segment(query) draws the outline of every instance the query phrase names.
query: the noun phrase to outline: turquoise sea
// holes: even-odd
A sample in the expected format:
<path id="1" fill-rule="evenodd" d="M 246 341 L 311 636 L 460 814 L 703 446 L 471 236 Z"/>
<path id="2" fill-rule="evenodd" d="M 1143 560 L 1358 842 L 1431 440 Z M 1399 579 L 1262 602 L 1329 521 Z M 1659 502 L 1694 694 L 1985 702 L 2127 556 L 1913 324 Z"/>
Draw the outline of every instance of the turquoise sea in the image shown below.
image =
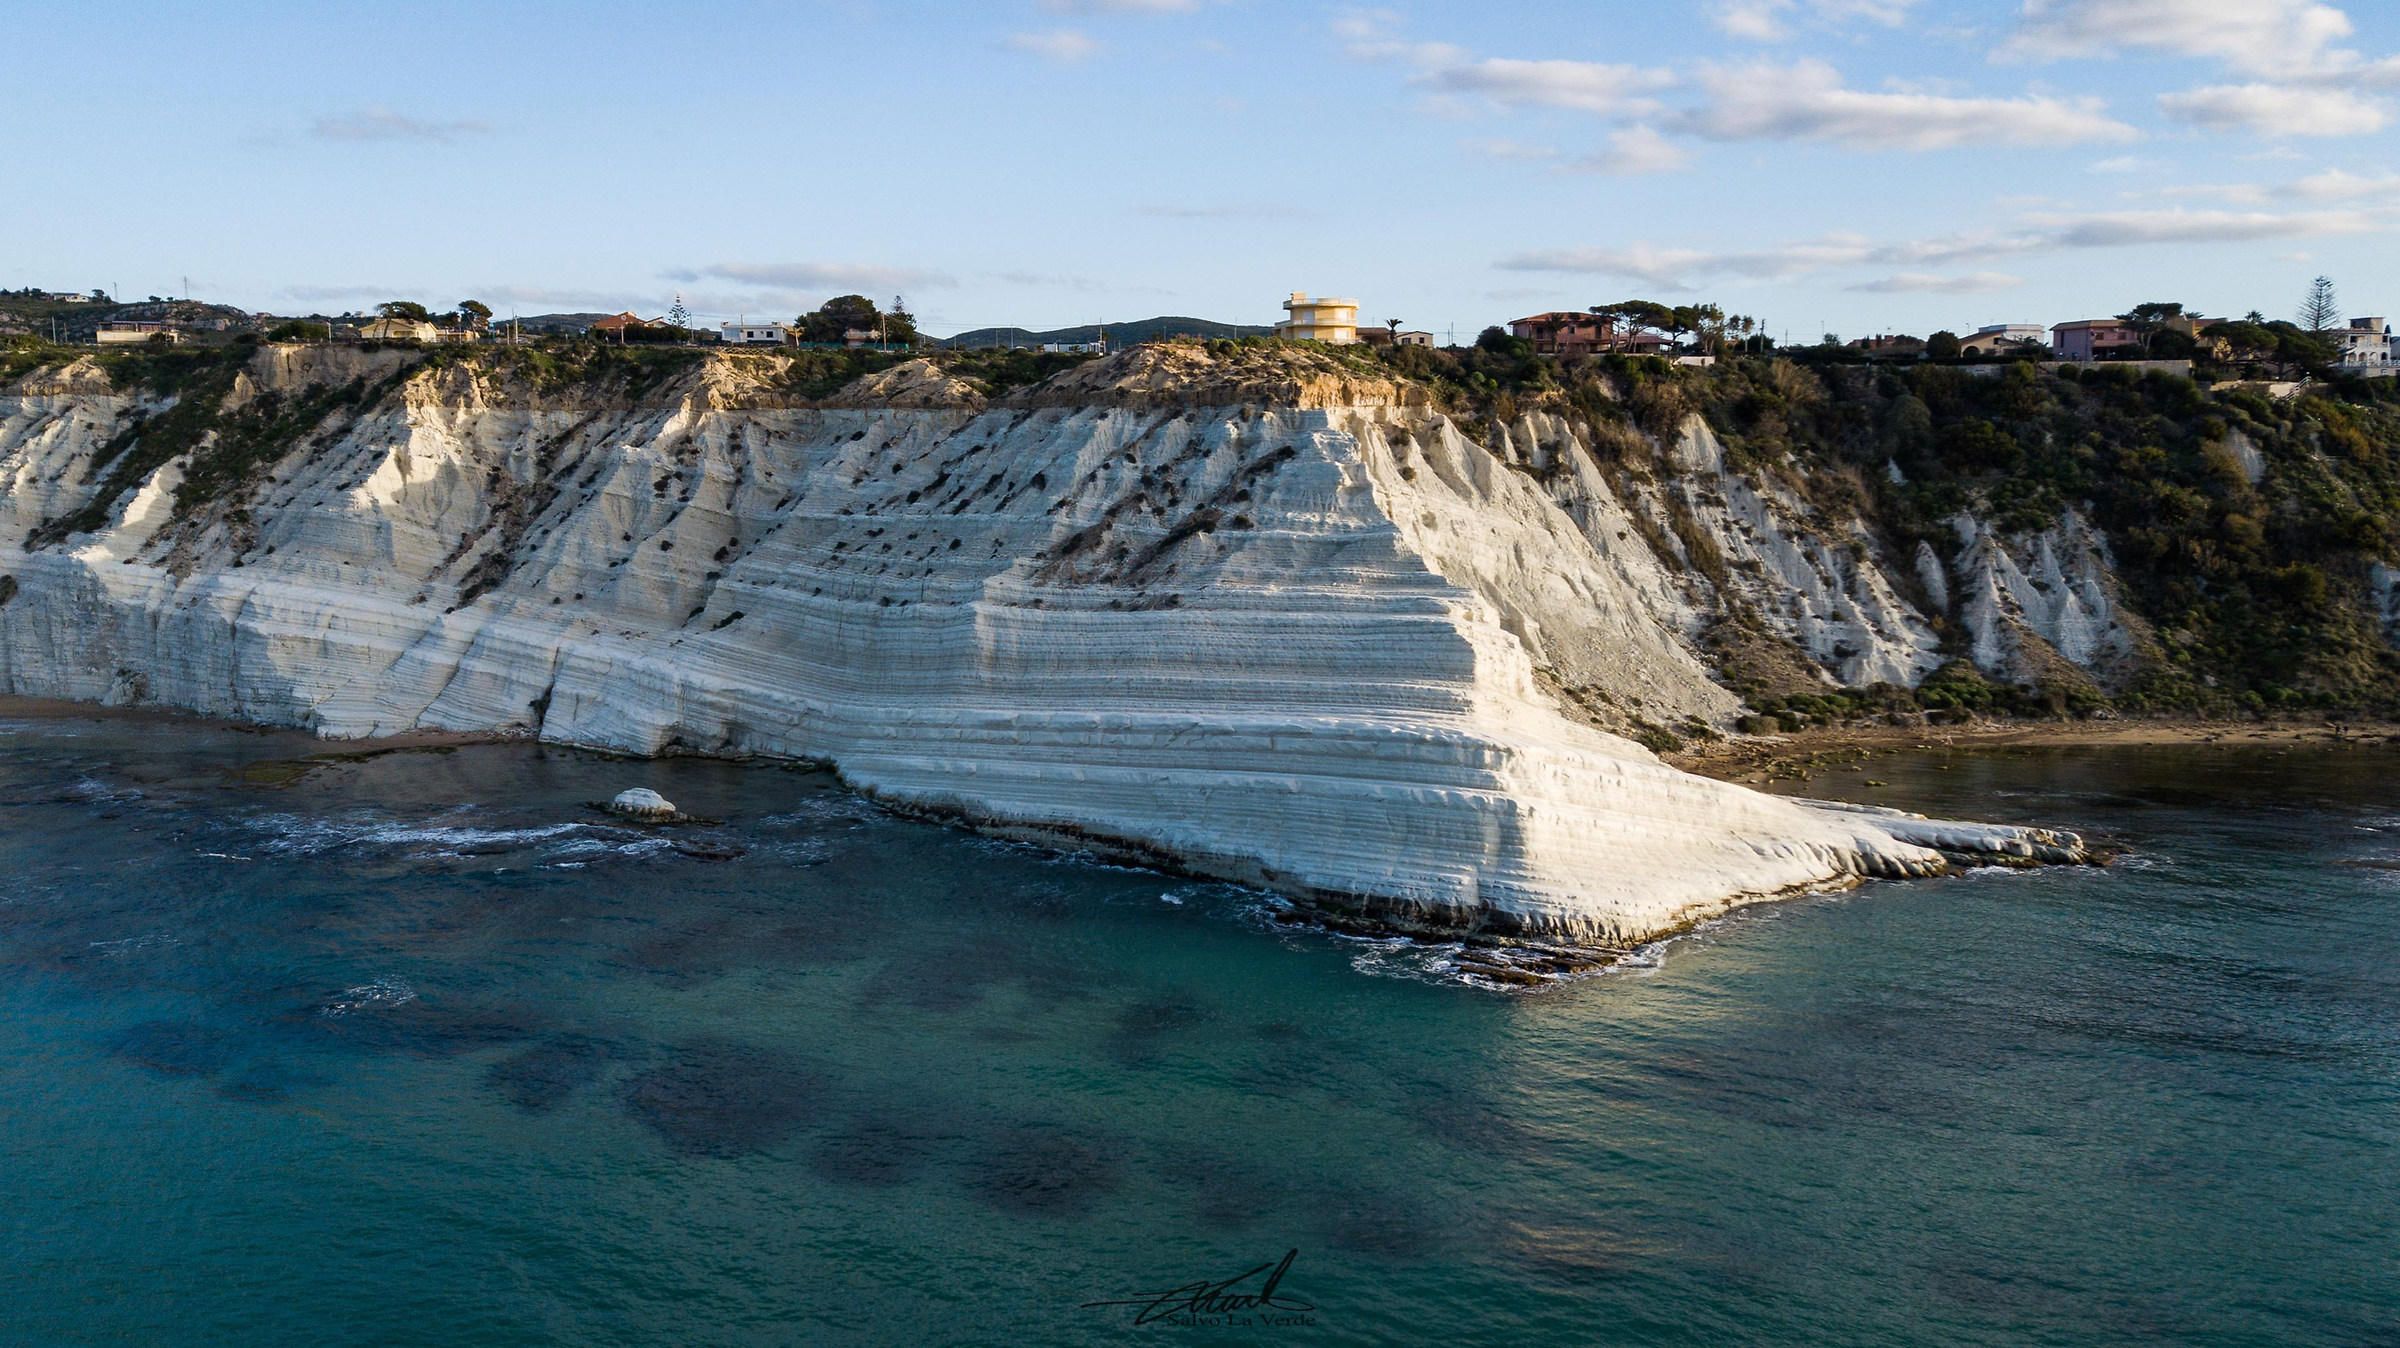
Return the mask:
<path id="1" fill-rule="evenodd" d="M 2400 1344 L 2400 751 L 2226 747 L 1903 754 L 1802 788 L 1946 814 L 2055 824 L 2103 836 L 2125 852 L 2111 868 L 1979 873 L 1756 908 L 1645 952 L 1640 966 L 1528 993 L 1462 985 L 1436 949 L 1287 929 L 1265 895 L 1051 855 L 885 814 L 816 773 L 494 745 L 292 765 L 324 743 L 168 719 L 0 705 L 0 1341 L 13 1345 L 242 1343 L 371 1345 L 1231 1342 L 1606 1344 Z M 1271 1307 L 1138 1317 L 1154 1293 L 1252 1275 L 1230 1291 L 1256 1293 L 1289 1252 Z M 724 823 L 661 832 L 613 824 L 586 805 L 638 784 Z"/>

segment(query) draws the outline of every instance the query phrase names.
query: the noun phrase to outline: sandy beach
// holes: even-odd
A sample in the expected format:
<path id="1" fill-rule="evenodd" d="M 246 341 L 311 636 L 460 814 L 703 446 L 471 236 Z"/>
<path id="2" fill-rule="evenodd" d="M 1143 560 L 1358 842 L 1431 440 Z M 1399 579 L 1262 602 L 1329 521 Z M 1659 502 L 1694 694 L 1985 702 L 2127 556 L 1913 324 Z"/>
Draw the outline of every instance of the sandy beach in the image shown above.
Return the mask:
<path id="1" fill-rule="evenodd" d="M 1943 749 L 1972 753 L 2043 747 L 2123 747 L 2215 745 L 2231 748 L 2287 745 L 2364 746 L 2400 743 L 2400 724 L 2325 720 L 2215 721 L 2168 719 L 2128 719 L 2080 721 L 1994 720 L 1958 725 L 1832 727 L 1771 736 L 1738 736 L 1694 745 L 1662 757 L 1677 768 L 1723 780 L 1753 784 L 1805 779 L 1814 772 L 1862 762 L 1890 753 Z"/>

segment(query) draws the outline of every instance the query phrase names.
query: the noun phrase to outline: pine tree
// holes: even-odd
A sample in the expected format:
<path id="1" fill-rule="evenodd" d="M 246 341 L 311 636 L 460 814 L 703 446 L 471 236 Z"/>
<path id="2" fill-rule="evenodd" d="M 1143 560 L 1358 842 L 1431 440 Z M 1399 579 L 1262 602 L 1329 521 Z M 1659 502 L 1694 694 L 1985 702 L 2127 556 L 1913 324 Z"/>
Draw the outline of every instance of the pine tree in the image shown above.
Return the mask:
<path id="1" fill-rule="evenodd" d="M 2340 312 L 2333 283 L 2329 277 L 2321 275 L 2314 280 L 2297 316 L 2299 326 L 2312 333 L 2324 333 L 2338 326 L 2340 322 Z"/>

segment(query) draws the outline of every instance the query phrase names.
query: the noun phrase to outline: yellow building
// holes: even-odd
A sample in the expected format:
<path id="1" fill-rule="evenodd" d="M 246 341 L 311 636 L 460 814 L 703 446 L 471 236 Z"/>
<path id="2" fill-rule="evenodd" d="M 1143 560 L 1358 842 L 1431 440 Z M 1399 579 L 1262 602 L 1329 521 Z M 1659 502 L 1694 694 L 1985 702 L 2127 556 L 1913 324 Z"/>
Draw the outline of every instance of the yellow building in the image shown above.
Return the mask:
<path id="1" fill-rule="evenodd" d="M 1352 344 L 1358 341 L 1357 317 L 1359 305 L 1355 299 L 1322 298 L 1311 300 L 1305 292 L 1293 292 L 1283 306 L 1291 316 L 1275 326 L 1277 336 L 1298 340 L 1313 340 L 1339 344 Z"/>

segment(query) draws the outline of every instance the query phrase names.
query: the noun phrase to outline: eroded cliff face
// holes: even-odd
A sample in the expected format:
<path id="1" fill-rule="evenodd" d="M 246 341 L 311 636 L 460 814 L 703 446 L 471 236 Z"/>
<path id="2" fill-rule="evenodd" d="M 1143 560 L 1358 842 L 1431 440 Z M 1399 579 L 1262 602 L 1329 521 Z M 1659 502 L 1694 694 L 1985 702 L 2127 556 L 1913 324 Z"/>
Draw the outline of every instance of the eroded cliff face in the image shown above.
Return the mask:
<path id="1" fill-rule="evenodd" d="M 0 400 L 0 690 L 113 703 L 152 702 L 351 737 L 422 728 L 506 732 L 643 754 L 674 751 L 821 759 L 882 799 L 1032 836 L 1074 838 L 1408 927 L 1625 942 L 1774 893 L 1940 869 L 1945 851 L 2070 856 L 2072 841 L 1812 807 L 1677 772 L 1606 727 L 1729 722 L 1740 703 L 1714 676 L 1702 636 L 1736 610 L 1818 660 L 1825 679 L 1906 681 L 1932 666 L 1935 641 L 1864 534 L 1727 471 L 1697 420 L 1653 467 L 1609 470 L 1569 423 L 1534 415 L 1481 443 L 1410 387 L 1297 353 L 1216 360 L 1196 346 L 1130 351 L 996 403 L 927 362 L 901 365 L 813 404 L 785 392 L 773 358 L 718 356 L 654 389 L 541 383 L 468 358 L 416 367 L 401 353 L 264 348 L 224 393 L 213 427 L 113 501 L 94 528 L 48 541 L 177 404 L 117 389 L 89 366 L 40 373 Z M 2071 646 L 2016 596 L 2007 639 Z"/>

